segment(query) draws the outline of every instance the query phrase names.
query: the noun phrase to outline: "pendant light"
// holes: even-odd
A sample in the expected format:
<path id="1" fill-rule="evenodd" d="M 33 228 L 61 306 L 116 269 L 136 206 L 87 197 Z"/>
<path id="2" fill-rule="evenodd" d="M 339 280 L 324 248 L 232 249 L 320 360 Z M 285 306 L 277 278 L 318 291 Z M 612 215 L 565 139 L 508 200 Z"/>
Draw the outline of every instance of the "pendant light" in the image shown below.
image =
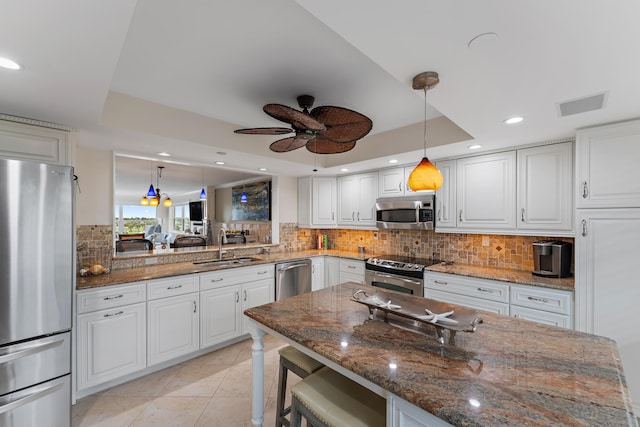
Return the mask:
<path id="1" fill-rule="evenodd" d="M 409 188 L 413 191 L 419 191 L 436 190 L 440 188 L 443 182 L 443 176 L 437 167 L 428 160 L 426 153 L 426 147 L 427 139 L 426 135 L 427 125 L 427 106 L 426 95 L 428 90 L 436 86 L 439 82 L 439 78 L 437 72 L 424 72 L 414 77 L 412 88 L 416 90 L 423 89 L 425 98 L 424 103 L 424 155 L 421 161 L 414 169 L 409 176 L 408 181 Z"/>
<path id="2" fill-rule="evenodd" d="M 207 199 L 206 190 L 205 192 L 204 183 L 204 170 L 202 167 L 202 188 L 199 199 L 202 201 L 206 201 Z"/>
<path id="3" fill-rule="evenodd" d="M 244 189 L 244 183 L 243 185 L 243 189 L 240 200 L 241 203 L 247 203 L 247 195 Z"/>
<path id="4" fill-rule="evenodd" d="M 156 197 L 156 193 L 152 184 L 152 180 L 153 162 L 151 162 L 150 174 L 150 178 L 151 184 L 146 194 L 141 198 L 140 203 L 143 206 L 149 206 L 150 204 L 150 199 L 154 198 Z"/>
<path id="5" fill-rule="evenodd" d="M 148 206 L 157 207 L 160 203 L 162 196 L 163 195 L 167 196 L 163 203 L 164 207 L 172 207 L 172 201 L 167 193 L 161 193 L 159 185 L 159 181 L 161 177 L 164 166 L 157 166 L 157 184 L 155 190 L 152 184 L 150 186 L 148 191 L 146 195 L 142 197 L 140 203 L 144 206 Z"/>

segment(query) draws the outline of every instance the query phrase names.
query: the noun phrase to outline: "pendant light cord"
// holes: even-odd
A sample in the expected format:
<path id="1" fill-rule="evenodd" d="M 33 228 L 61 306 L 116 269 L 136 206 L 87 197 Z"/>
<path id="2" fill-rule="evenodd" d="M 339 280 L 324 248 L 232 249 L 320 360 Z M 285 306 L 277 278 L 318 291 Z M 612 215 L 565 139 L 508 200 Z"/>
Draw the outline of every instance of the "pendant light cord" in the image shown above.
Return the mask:
<path id="1" fill-rule="evenodd" d="M 426 156 L 427 136 L 427 103 L 426 99 L 427 93 L 427 89 L 426 84 L 423 89 L 424 93 L 424 130 L 423 134 L 424 146 L 424 156 L 422 157 L 428 157 Z"/>

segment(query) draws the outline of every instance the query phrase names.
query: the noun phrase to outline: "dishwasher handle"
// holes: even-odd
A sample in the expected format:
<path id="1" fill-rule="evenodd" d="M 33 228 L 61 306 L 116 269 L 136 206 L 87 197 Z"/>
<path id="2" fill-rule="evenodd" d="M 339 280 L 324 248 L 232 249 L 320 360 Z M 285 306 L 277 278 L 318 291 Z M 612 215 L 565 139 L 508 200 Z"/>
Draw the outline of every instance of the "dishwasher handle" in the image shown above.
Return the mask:
<path id="1" fill-rule="evenodd" d="M 310 265 L 310 260 L 306 260 L 302 261 L 293 263 L 289 263 L 281 264 L 277 265 L 277 270 L 278 272 L 306 266 Z"/>

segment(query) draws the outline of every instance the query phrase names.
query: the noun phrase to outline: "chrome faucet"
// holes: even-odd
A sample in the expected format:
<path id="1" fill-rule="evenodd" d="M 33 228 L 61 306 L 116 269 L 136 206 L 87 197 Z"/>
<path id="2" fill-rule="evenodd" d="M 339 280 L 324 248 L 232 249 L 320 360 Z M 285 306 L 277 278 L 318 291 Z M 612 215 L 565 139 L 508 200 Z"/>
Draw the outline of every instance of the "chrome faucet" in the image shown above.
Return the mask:
<path id="1" fill-rule="evenodd" d="M 219 252 L 219 259 L 222 260 L 223 254 L 222 248 L 223 244 L 226 239 L 226 233 L 224 229 L 225 228 L 220 228 L 219 232 L 218 232 Z"/>

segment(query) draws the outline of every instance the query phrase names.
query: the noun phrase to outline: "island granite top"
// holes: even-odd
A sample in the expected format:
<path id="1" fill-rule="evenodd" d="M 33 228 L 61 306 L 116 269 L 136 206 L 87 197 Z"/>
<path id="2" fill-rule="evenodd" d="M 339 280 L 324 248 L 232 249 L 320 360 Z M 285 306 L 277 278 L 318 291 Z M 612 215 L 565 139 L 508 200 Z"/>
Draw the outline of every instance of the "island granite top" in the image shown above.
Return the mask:
<path id="1" fill-rule="evenodd" d="M 245 310 L 245 314 L 257 322 L 401 398 L 456 426 L 575 426 L 580 425 L 637 426 L 615 341 L 606 338 L 481 311 L 484 321 L 475 332 L 458 332 L 453 343 L 440 344 L 435 337 L 399 328 L 378 319 L 370 319 L 368 308 L 351 300 L 352 293 L 359 288 L 374 293 L 378 289 L 353 283 L 347 283 Z"/>

